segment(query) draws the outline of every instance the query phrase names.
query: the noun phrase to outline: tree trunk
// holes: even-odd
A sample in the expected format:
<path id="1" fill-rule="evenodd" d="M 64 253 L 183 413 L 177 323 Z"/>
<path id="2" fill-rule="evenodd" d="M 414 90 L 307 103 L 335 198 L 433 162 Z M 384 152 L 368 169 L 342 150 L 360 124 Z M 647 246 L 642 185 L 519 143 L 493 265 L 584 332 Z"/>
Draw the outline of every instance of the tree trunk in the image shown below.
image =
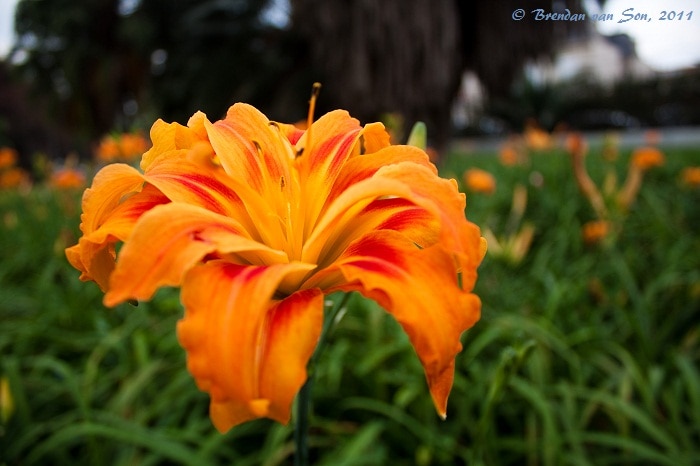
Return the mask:
<path id="1" fill-rule="evenodd" d="M 350 0 L 292 0 L 294 26 L 309 41 L 312 60 L 318 69 L 317 79 L 325 86 L 319 103 L 346 109 L 364 122 L 377 119 L 388 113 L 400 113 L 407 131 L 416 120 L 425 121 L 433 144 L 440 146 L 446 142 L 450 132 L 449 107 L 458 88 L 462 66 L 458 14 L 455 2 L 451 0 Z"/>
<path id="2" fill-rule="evenodd" d="M 508 94 L 511 84 L 528 58 L 553 54 L 553 38 L 566 35 L 571 28 L 581 28 L 583 23 L 559 21 L 534 21 L 532 11 L 539 8 L 546 12 L 563 11 L 563 3 L 549 0 L 507 0 L 470 2 L 465 0 L 291 0 L 293 28 L 308 41 L 312 62 L 324 87 L 321 104 L 344 108 L 364 121 L 375 120 L 385 113 L 393 112 L 401 114 L 408 130 L 417 119 L 426 122 L 431 143 L 439 149 L 444 148 L 451 133 L 450 112 L 464 69 L 472 69 L 477 73 L 490 96 L 503 96 Z M 573 14 L 583 12 L 579 0 L 573 0 L 566 4 Z M 523 7 L 526 15 L 522 20 L 513 20 L 513 11 Z"/>

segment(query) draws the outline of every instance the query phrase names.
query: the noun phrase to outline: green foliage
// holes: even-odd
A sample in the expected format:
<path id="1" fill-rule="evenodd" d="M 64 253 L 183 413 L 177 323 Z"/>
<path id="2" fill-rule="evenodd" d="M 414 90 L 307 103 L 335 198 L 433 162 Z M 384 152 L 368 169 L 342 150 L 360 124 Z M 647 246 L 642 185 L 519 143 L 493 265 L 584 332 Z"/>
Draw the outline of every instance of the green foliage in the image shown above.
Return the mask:
<path id="1" fill-rule="evenodd" d="M 467 194 L 469 219 L 498 233 L 508 221 L 514 184 L 528 185 L 528 202 L 524 217 L 537 228 L 531 249 L 518 265 L 486 255 L 475 290 L 483 302 L 482 320 L 464 336 L 446 422 L 436 416 L 421 367 L 401 327 L 375 304 L 353 294 L 316 365 L 309 442 L 314 465 L 688 465 L 700 463 L 700 230 L 699 191 L 678 186 L 678 174 L 683 166 L 700 164 L 700 150 L 666 150 L 667 164 L 646 173 L 641 191 L 616 238 L 596 245 L 585 245 L 579 229 L 595 215 L 574 184 L 566 154 L 558 150 L 532 155 L 527 166 L 503 167 L 492 154 L 451 154 L 445 162 L 445 173 L 457 177 L 469 166 L 489 170 L 498 179 L 495 195 Z M 77 239 L 79 196 L 36 187 L 29 193 L 0 192 L 0 378 L 8 380 L 15 408 L 6 424 L 0 426 L 0 465 L 73 464 L 156 465 L 291 465 L 293 450 L 292 428 L 264 420 L 249 422 L 221 436 L 209 422 L 207 396 L 198 391 L 185 368 L 184 352 L 178 347 L 174 328 L 182 312 L 175 290 L 163 290 L 152 302 L 106 310 L 96 285 L 78 282 L 78 273 L 67 264 L 62 249 Z M 589 171 L 596 182 L 602 183 L 602 159 L 595 147 L 588 156 Z M 630 151 L 623 151 L 615 165 L 622 180 Z"/>

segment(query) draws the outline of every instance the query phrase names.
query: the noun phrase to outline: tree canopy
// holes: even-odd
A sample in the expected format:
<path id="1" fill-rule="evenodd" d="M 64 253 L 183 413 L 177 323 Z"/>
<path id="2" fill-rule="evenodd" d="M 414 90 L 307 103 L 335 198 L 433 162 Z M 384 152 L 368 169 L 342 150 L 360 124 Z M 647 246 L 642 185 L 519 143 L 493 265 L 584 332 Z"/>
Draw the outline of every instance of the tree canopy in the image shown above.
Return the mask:
<path id="1" fill-rule="evenodd" d="M 262 109 L 274 119 L 291 121 L 303 118 L 311 82 L 318 80 L 324 84 L 320 110 L 343 107 L 366 122 L 388 112 L 400 113 L 408 123 L 423 119 L 439 144 L 450 135 L 449 113 L 464 69 L 476 70 L 491 95 L 504 94 L 528 57 L 552 53 L 552 39 L 562 32 L 562 25 L 553 22 L 513 21 L 510 14 L 522 3 L 515 0 L 492 2 L 468 2 L 457 0 L 290 0 L 290 24 L 280 25 L 268 20 L 271 0 L 19 0 L 15 22 L 18 40 L 9 59 L 14 71 L 38 99 L 49 120 L 54 121 L 85 146 L 107 132 L 151 123 L 156 117 L 183 122 L 197 109 L 217 118 L 235 101 L 246 101 Z M 533 0 L 527 6 L 552 9 L 551 1 Z"/>

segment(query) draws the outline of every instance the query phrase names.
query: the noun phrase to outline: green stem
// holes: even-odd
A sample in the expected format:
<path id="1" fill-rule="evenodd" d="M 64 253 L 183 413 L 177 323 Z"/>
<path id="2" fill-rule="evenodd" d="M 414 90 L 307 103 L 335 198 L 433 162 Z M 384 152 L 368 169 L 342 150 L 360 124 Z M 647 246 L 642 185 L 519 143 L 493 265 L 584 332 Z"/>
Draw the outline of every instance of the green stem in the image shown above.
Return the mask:
<path id="1" fill-rule="evenodd" d="M 343 297 L 337 305 L 333 307 L 325 318 L 320 338 L 316 349 L 309 362 L 307 370 L 307 379 L 297 396 L 294 437 L 295 447 L 294 466 L 309 466 L 309 460 L 308 437 L 309 423 L 309 419 L 311 407 L 311 393 L 313 382 L 313 377 L 316 364 L 322 352 L 326 345 L 328 335 L 331 328 L 336 322 L 340 313 L 345 307 L 351 295 L 350 293 L 345 293 Z"/>
<path id="2" fill-rule="evenodd" d="M 297 396 L 296 414 L 294 436 L 295 447 L 294 466 L 309 466 L 308 436 L 309 419 L 310 405 L 310 395 L 312 384 L 312 378 L 308 377 L 306 381 L 300 390 Z"/>

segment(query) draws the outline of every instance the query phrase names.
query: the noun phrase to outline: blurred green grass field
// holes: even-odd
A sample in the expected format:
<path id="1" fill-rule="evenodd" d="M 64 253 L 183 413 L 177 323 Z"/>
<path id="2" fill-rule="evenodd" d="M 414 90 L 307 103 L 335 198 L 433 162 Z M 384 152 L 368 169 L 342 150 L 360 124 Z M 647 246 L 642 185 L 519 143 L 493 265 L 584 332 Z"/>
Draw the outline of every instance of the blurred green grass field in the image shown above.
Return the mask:
<path id="1" fill-rule="evenodd" d="M 682 186 L 678 179 L 683 166 L 700 166 L 700 149 L 668 148 L 665 165 L 647 172 L 638 196 L 616 237 L 593 245 L 584 243 L 580 228 L 595 215 L 573 180 L 568 156 L 561 148 L 532 154 L 525 165 L 505 167 L 493 153 L 448 155 L 442 174 L 460 179 L 465 168 L 480 167 L 496 176 L 495 194 L 467 193 L 467 217 L 498 235 L 506 230 L 515 185 L 526 185 L 528 200 L 523 218 L 536 228 L 531 248 L 518 264 L 486 255 L 475 290 L 483 302 L 482 320 L 464 336 L 446 422 L 436 416 L 420 364 L 400 327 L 374 304 L 354 295 L 342 320 L 334 330 L 316 371 L 310 437 L 311 457 L 317 465 L 700 465 L 700 189 Z M 164 290 L 151 302 L 105 310 L 97 285 L 81 283 L 62 252 L 78 238 L 80 194 L 36 185 L 29 192 L 0 191 L 0 381 L 9 388 L 12 410 L 4 402 L 0 428 L 0 465 L 291 465 L 293 449 L 292 428 L 265 420 L 251 421 L 221 436 L 208 421 L 208 396 L 198 391 L 185 368 L 185 355 L 176 342 L 175 324 L 182 312 L 175 290 Z M 586 159 L 592 178 L 600 184 L 606 174 L 600 148 L 593 148 Z M 622 150 L 614 166 L 622 182 L 631 150 Z"/>

